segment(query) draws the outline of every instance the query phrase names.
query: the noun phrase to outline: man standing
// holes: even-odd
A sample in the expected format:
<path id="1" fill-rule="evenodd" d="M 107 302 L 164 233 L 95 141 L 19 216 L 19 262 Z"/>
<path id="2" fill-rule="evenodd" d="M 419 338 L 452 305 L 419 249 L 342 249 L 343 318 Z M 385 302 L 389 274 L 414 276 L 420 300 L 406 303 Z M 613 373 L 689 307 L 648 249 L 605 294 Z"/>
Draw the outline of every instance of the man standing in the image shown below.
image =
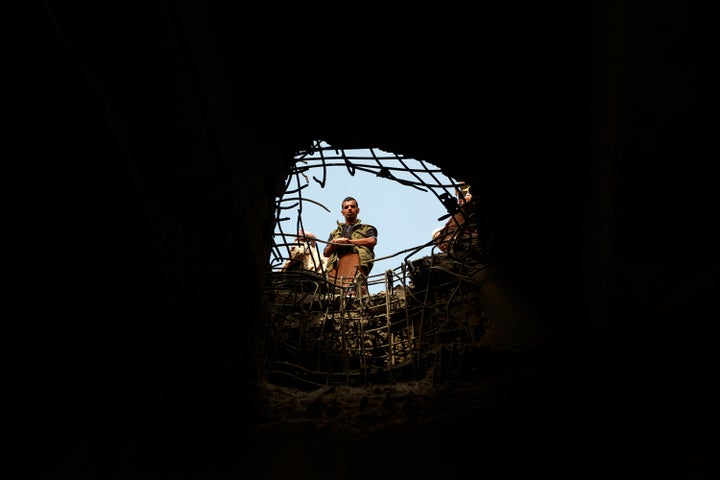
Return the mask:
<path id="1" fill-rule="evenodd" d="M 340 286 L 351 286 L 358 274 L 363 274 L 363 279 L 368 276 L 373 267 L 375 255 L 374 248 L 377 243 L 377 231 L 374 226 L 362 223 L 358 216 L 360 210 L 357 200 L 352 197 L 346 197 L 341 204 L 341 213 L 345 219 L 344 223 L 337 222 L 337 228 L 330 233 L 327 244 L 323 253 L 328 258 L 327 267 L 329 280 Z"/>

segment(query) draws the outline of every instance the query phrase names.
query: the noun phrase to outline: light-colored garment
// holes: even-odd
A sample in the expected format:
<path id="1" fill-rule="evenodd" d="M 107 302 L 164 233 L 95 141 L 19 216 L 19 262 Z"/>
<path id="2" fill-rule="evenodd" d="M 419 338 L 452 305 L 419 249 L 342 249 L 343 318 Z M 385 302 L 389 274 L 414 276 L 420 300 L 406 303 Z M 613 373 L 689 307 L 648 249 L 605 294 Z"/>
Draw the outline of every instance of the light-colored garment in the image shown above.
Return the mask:
<path id="1" fill-rule="evenodd" d="M 324 273 L 327 260 L 318 250 L 315 243 L 305 242 L 300 242 L 292 247 L 290 253 L 290 257 L 282 267 L 282 271 L 299 270 L 306 270 L 315 272 L 320 274 Z"/>

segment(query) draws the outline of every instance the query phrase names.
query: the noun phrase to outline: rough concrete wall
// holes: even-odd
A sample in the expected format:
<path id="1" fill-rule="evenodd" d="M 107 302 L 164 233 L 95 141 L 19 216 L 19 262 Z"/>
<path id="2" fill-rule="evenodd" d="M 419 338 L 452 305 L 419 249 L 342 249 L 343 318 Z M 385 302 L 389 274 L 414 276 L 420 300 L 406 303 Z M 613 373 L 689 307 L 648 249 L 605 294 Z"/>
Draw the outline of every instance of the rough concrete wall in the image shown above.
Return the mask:
<path id="1" fill-rule="evenodd" d="M 687 7 L 665 2 L 653 3 L 651 7 L 625 2 L 602 2 L 594 7 L 595 32 L 592 50 L 595 61 L 591 64 L 592 96 L 590 115 L 593 121 L 591 155 L 585 175 L 589 189 L 583 193 L 581 215 L 593 220 L 578 223 L 584 230 L 583 262 L 588 279 L 595 340 L 611 335 L 613 343 L 625 352 L 643 344 L 658 359 L 664 357 L 663 351 L 681 348 L 684 362 L 707 358 L 709 346 L 702 340 L 712 329 L 709 321 L 719 313 L 710 299 L 717 288 L 718 255 L 712 252 L 717 236 L 707 221 L 711 212 L 713 181 L 707 174 L 708 159 L 716 149 L 706 123 L 711 110 L 705 100 L 710 88 L 708 59 L 710 44 L 705 19 Z M 681 346 L 697 342 L 697 348 Z M 700 331 L 706 332 L 690 341 Z"/>
<path id="2" fill-rule="evenodd" d="M 287 147 L 264 122 L 271 113 L 264 110 L 257 96 L 237 93 L 257 90 L 253 75 L 242 70 L 243 58 L 238 58 L 239 70 L 227 78 L 218 73 L 223 67 L 213 53 L 211 27 L 203 23 L 202 10 L 189 11 L 164 5 L 146 6 L 141 13 L 128 5 L 49 4 L 57 35 L 65 42 L 59 54 L 69 65 L 57 81 L 86 83 L 86 90 L 80 93 L 90 102 L 85 105 L 63 105 L 70 120 L 89 114 L 108 143 L 104 147 L 124 158 L 127 181 L 121 188 L 136 198 L 147 232 L 143 241 L 155 263 L 152 300 L 144 303 L 136 298 L 128 331 L 149 349 L 165 350 L 170 358 L 155 358 L 156 352 L 145 353 L 143 361 L 125 358 L 125 366 L 142 376 L 143 362 L 158 362 L 169 369 L 167 382 L 180 381 L 186 375 L 200 382 L 219 382 L 225 389 L 251 385 L 255 378 L 257 326 L 262 316 L 261 296 L 268 255 L 275 202 L 288 163 Z M 142 279 L 146 273 L 141 270 L 120 273 L 105 286 L 121 298 L 126 287 Z M 67 319 L 89 328 L 72 327 L 80 337 L 94 336 L 90 319 Z M 112 330 L 102 329 L 96 334 L 110 342 L 120 341 Z M 102 182 L 87 173 L 80 182 Z M 110 243 L 107 254 L 124 247 Z M 100 163 L 108 152 L 96 151 Z M 90 167 L 93 160 L 82 158 Z"/>

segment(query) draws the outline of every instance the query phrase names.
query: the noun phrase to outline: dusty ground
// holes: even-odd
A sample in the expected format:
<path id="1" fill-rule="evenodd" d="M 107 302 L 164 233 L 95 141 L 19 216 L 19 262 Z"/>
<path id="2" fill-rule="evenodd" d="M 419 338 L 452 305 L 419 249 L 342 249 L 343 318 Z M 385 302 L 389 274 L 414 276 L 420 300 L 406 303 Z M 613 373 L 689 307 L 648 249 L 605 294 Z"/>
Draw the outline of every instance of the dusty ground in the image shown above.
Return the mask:
<path id="1" fill-rule="evenodd" d="M 325 386 L 312 391 L 304 391 L 289 387 L 267 384 L 263 387 L 264 410 L 260 426 L 270 427 L 279 423 L 304 424 L 339 435 L 367 435 L 386 428 L 412 426 L 444 416 L 459 414 L 491 403 L 494 396 L 490 383 L 456 384 L 437 386 L 428 381 L 420 381 L 391 385 L 359 386 Z"/>

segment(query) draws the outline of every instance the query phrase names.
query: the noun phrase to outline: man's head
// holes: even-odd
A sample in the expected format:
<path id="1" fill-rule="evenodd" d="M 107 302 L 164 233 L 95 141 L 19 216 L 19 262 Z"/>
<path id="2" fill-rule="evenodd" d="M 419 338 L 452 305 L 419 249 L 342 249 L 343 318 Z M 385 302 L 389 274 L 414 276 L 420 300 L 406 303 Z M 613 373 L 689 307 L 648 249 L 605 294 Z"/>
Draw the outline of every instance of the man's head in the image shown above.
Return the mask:
<path id="1" fill-rule="evenodd" d="M 461 182 L 456 188 L 456 196 L 459 203 L 466 203 L 472 200 L 472 195 L 470 191 L 471 186 L 465 182 Z"/>
<path id="2" fill-rule="evenodd" d="M 316 235 L 311 232 L 307 232 L 299 229 L 297 236 L 293 242 L 300 244 L 306 242 L 312 246 L 314 246 L 316 242 Z"/>
<path id="3" fill-rule="evenodd" d="M 348 196 L 342 201 L 341 208 L 341 213 L 345 219 L 347 223 L 355 223 L 357 219 L 357 216 L 360 210 L 356 199 L 352 197 Z"/>

